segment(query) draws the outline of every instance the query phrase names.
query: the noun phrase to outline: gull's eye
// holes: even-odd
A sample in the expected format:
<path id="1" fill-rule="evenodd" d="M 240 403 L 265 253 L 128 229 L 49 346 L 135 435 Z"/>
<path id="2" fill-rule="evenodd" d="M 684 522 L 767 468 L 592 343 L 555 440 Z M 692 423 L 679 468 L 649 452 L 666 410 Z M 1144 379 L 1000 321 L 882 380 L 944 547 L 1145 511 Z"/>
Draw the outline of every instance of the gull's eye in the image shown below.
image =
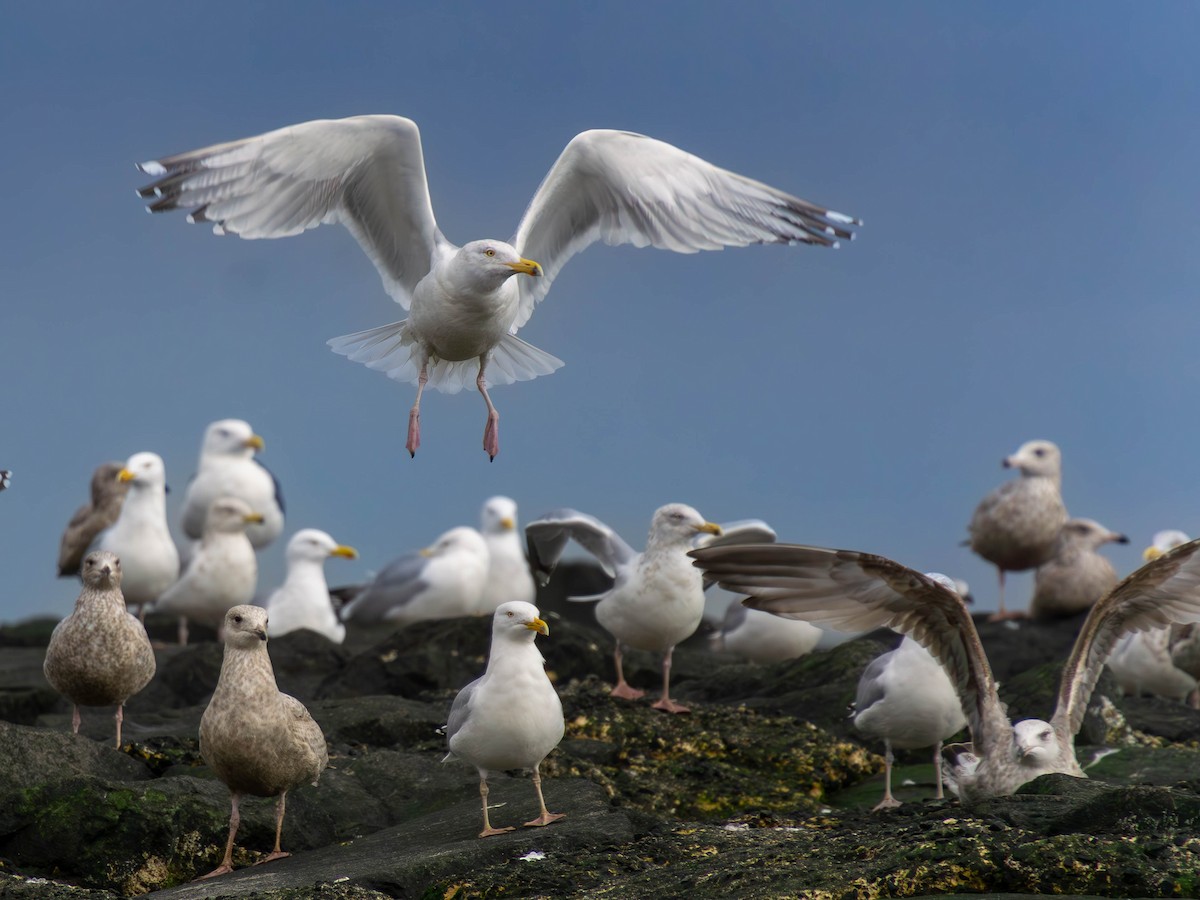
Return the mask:
<path id="1" fill-rule="evenodd" d="M 243 621 L 243 617 L 240 615 L 236 615 L 234 618 L 235 623 L 240 623 Z"/>
<path id="2" fill-rule="evenodd" d="M 89 567 L 93 566 L 95 562 L 94 560 L 89 558 L 86 562 L 86 565 Z"/>
<path id="3" fill-rule="evenodd" d="M 508 611 L 506 614 L 507 617 L 511 618 L 515 615 L 512 611 Z"/>
<path id="4" fill-rule="evenodd" d="M 1051 731 L 1044 731 L 1040 736 L 1041 740 L 1045 741 L 1049 741 L 1051 737 Z"/>
<path id="5" fill-rule="evenodd" d="M 222 428 L 217 430 L 216 434 L 221 437 L 229 437 L 229 432 L 226 428 Z"/>
<path id="6" fill-rule="evenodd" d="M 491 257 L 495 257 L 495 250 L 491 248 L 487 248 L 484 252 L 486 256 Z"/>
<path id="7" fill-rule="evenodd" d="M 1046 452 L 1045 448 L 1036 448 L 1033 452 L 1036 457 L 1040 458 L 1045 456 Z"/>

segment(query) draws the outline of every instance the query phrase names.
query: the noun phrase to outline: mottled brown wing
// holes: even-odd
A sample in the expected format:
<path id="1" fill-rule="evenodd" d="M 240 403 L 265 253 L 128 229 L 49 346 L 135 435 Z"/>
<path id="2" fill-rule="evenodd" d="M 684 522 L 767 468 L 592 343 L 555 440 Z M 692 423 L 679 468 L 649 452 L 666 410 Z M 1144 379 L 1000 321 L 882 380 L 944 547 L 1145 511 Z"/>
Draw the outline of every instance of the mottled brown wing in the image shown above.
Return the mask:
<path id="1" fill-rule="evenodd" d="M 1057 707 L 1051 722 L 1058 732 L 1073 736 L 1078 730 L 1102 668 L 1119 640 L 1129 633 L 1163 627 L 1171 624 L 1200 621 L 1200 539 L 1177 547 L 1133 572 L 1092 608 L 1076 641 L 1063 673 Z"/>

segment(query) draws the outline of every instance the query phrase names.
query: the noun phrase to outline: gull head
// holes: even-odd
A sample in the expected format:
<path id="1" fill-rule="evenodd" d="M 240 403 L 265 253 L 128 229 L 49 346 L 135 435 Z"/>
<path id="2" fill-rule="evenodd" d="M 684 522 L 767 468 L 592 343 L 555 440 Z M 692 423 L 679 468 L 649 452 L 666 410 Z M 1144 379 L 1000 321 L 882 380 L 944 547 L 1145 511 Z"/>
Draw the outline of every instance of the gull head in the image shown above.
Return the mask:
<path id="1" fill-rule="evenodd" d="M 515 531 L 517 522 L 517 504 L 511 499 L 504 496 L 494 496 L 485 502 L 481 511 L 481 530 L 486 535 L 498 535 Z"/>
<path id="2" fill-rule="evenodd" d="M 454 255 L 452 275 L 460 288 L 475 292 L 489 292 L 495 290 L 510 277 L 521 273 L 535 278 L 543 275 L 542 267 L 536 262 L 522 257 L 512 245 L 496 240 L 481 240 L 467 243 Z"/>
<path id="3" fill-rule="evenodd" d="M 239 605 L 228 610 L 225 616 L 223 625 L 224 641 L 227 646 L 242 649 L 249 649 L 264 645 L 267 640 L 268 615 L 266 610 L 260 607 L 249 605 Z"/>
<path id="4" fill-rule="evenodd" d="M 263 450 L 265 446 L 263 439 L 253 431 L 248 422 L 236 419 L 227 419 L 211 423 L 206 429 L 202 447 L 202 456 L 225 456 L 241 458 L 249 458 L 257 451 Z"/>
<path id="5" fill-rule="evenodd" d="M 245 531 L 248 524 L 263 522 L 263 515 L 252 510 L 248 504 L 235 497 L 225 496 L 213 501 L 209 508 L 205 524 L 205 532 L 237 533 Z"/>
<path id="6" fill-rule="evenodd" d="M 129 457 L 124 466 L 117 474 L 117 481 L 128 483 L 130 487 L 135 489 L 159 486 L 165 486 L 165 468 L 162 458 L 153 452 L 141 452 Z"/>
<path id="7" fill-rule="evenodd" d="M 1013 724 L 1013 750 L 1015 758 L 1021 765 L 1039 767 L 1050 764 L 1057 758 L 1059 750 L 1058 742 L 1052 726 L 1043 720 L 1028 719 Z"/>
<path id="8" fill-rule="evenodd" d="M 472 528 L 465 526 L 459 526 L 444 533 L 430 546 L 421 550 L 420 554 L 431 559 L 461 553 L 471 554 L 486 559 L 489 552 L 487 546 L 479 532 Z"/>
<path id="9" fill-rule="evenodd" d="M 533 641 L 536 634 L 548 635 L 548 625 L 540 618 L 539 611 L 534 605 L 523 601 L 510 601 L 500 605 L 496 610 L 493 617 L 493 639 L 504 638 L 514 640 Z"/>
<path id="10" fill-rule="evenodd" d="M 1078 546 L 1095 550 L 1106 543 L 1111 542 L 1125 544 L 1129 543 L 1128 537 L 1123 534 L 1113 532 L 1094 520 L 1081 518 L 1068 520 L 1062 527 L 1060 534 L 1060 540 L 1065 544 Z"/>
<path id="11" fill-rule="evenodd" d="M 1150 547 L 1143 551 L 1143 557 L 1145 561 L 1149 562 L 1163 555 L 1176 547 L 1189 542 L 1190 538 L 1186 533 L 1179 530 L 1164 530 L 1155 533 Z"/>
<path id="12" fill-rule="evenodd" d="M 657 509 L 652 519 L 650 530 L 650 542 L 662 542 L 690 546 L 692 541 L 697 535 L 704 534 L 718 536 L 722 533 L 719 526 L 704 519 L 698 511 L 686 504 L 671 503 Z"/>
<path id="13" fill-rule="evenodd" d="M 286 557 L 289 563 L 304 561 L 323 563 L 325 559 L 334 556 L 350 559 L 356 559 L 358 554 L 354 548 L 339 544 L 327 533 L 317 529 L 304 529 L 299 531 L 289 540 L 286 551 Z"/>
<path id="14" fill-rule="evenodd" d="M 1039 476 L 1059 478 L 1061 473 L 1061 453 L 1057 445 L 1047 440 L 1034 440 L 1025 443 L 1012 455 L 1004 459 L 1002 465 L 1006 468 L 1016 468 L 1024 477 Z"/>
<path id="15" fill-rule="evenodd" d="M 86 587 L 101 590 L 110 590 L 119 587 L 121 580 L 121 567 L 119 557 L 114 553 L 107 551 L 95 551 L 86 555 L 80 570 L 81 579 Z"/>

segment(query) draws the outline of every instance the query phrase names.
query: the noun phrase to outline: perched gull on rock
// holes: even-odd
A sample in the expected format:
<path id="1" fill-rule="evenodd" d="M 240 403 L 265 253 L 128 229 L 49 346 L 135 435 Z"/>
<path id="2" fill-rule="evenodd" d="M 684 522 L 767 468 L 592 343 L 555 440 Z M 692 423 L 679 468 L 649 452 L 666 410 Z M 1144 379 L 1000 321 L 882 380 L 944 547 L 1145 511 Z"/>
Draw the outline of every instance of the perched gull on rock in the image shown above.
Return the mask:
<path id="1" fill-rule="evenodd" d="M 501 603 L 493 615 L 491 650 L 484 674 L 463 688 L 454 699 L 446 728 L 449 751 L 445 759 L 459 758 L 475 766 L 479 772 L 483 822 L 481 838 L 512 831 L 513 827 L 493 828 L 489 822 L 487 778 L 490 772 L 518 769 L 531 769 L 541 815 L 525 826 L 544 826 L 565 816 L 548 812 L 541 788 L 540 763 L 560 742 L 564 733 L 564 718 L 560 700 L 544 669 L 544 659 L 534 644 L 536 634 L 548 635 L 548 628 L 534 605 L 519 600 Z"/>
<path id="2" fill-rule="evenodd" d="M 567 260 L 596 241 L 689 252 L 760 243 L 795 243 L 834 246 L 861 222 L 714 165 L 662 141 L 625 131 L 588 130 L 572 139 L 540 185 L 510 241 L 476 240 L 459 247 L 443 236 L 434 218 L 417 125 L 406 117 L 375 115 L 309 122 L 140 164 L 139 169 L 158 180 L 139 191 L 153 213 L 187 207 L 190 221 L 214 222 L 214 231 L 249 238 L 286 237 L 326 223 L 343 223 L 378 269 L 386 292 L 410 314 L 408 319 L 329 341 L 335 351 L 419 388 L 410 414 L 407 449 L 413 455 L 420 444 L 419 407 L 425 385 L 455 394 L 473 379 L 489 411 L 482 445 L 492 459 L 498 451 L 498 417 L 486 386 L 527 380 L 555 371 L 563 362 L 515 337 Z"/>
<path id="3" fill-rule="evenodd" d="M 192 619 L 219 630 L 230 608 L 247 603 L 253 598 L 257 582 L 257 562 L 254 550 L 246 534 L 247 525 L 262 522 L 262 516 L 237 497 L 221 497 L 211 504 L 200 543 L 179 580 L 162 594 L 156 608 L 160 611 L 179 615 L 179 644 L 186 645 L 188 636 L 187 620 Z"/>
<path id="4" fill-rule="evenodd" d="M 702 535 L 706 540 L 751 541 L 773 540 L 774 532 L 763 523 L 753 520 L 722 526 L 706 521 L 696 509 L 676 502 L 659 508 L 653 515 L 645 551 L 638 554 L 604 523 L 589 515 L 567 508 L 548 513 L 525 527 L 530 559 L 537 577 L 545 584 L 571 538 L 597 559 L 607 575 L 616 578 L 613 587 L 602 595 L 572 599 L 597 602 L 596 619 L 615 639 L 614 659 L 617 679 L 611 695 L 625 699 L 639 699 L 645 692 L 632 688 L 623 678 L 623 646 L 662 654 L 663 695 L 652 707 L 672 713 L 688 712 L 688 708 L 673 702 L 669 695 L 671 661 L 674 647 L 696 631 L 704 612 L 704 583 L 685 555 Z"/>
<path id="5" fill-rule="evenodd" d="M 730 591 L 749 594 L 748 606 L 853 631 L 887 626 L 915 638 L 943 665 L 957 692 L 971 732 L 972 751 L 955 756 L 952 785 L 964 802 L 1008 794 L 1037 776 L 1053 772 L 1084 776 L 1074 754 L 1074 740 L 1106 658 L 1122 635 L 1179 621 L 1200 621 L 1200 540 L 1182 546 L 1133 572 L 1093 607 L 1080 632 L 1063 671 L 1056 710 L 1049 722 L 1031 719 L 1010 724 L 973 622 L 960 598 L 937 581 L 883 557 L 859 552 L 780 544 L 704 548 L 691 552 L 706 575 Z"/>
<path id="6" fill-rule="evenodd" d="M 273 638 L 300 629 L 308 629 L 321 634 L 336 643 L 341 643 L 345 635 L 345 626 L 339 621 L 332 604 L 324 572 L 324 561 L 332 556 L 355 560 L 357 553 L 352 547 L 339 544 L 326 532 L 315 529 L 305 529 L 296 533 L 287 544 L 287 573 L 284 583 L 271 594 L 266 603 L 270 616 L 270 633 Z"/>
<path id="7" fill-rule="evenodd" d="M 807 655 L 818 645 L 823 633 L 820 628 L 801 620 L 787 620 L 756 610 L 745 608 L 740 597 L 734 597 L 729 604 L 720 628 L 710 637 L 713 650 L 728 652 L 757 663 L 768 663 L 792 659 Z"/>
<path id="8" fill-rule="evenodd" d="M 122 561 L 122 590 L 127 603 L 138 607 L 139 614 L 176 580 L 179 574 L 179 555 L 167 525 L 165 468 L 161 457 L 151 452 L 144 452 L 131 455 L 116 477 L 128 485 L 128 492 L 116 521 L 96 537 L 93 549 L 107 550 L 117 555 Z"/>
<path id="9" fill-rule="evenodd" d="M 230 830 L 222 864 L 204 877 L 212 877 L 232 871 L 232 850 L 239 823 L 239 801 L 244 794 L 278 797 L 276 809 L 276 833 L 274 847 L 263 863 L 291 855 L 281 850 L 280 843 L 287 791 L 307 783 L 316 784 L 329 759 L 323 732 L 300 701 L 278 690 L 267 648 L 267 612 L 259 607 L 240 605 L 228 610 L 224 618 L 224 657 L 217 686 L 200 722 L 200 752 L 205 762 L 228 787 L 231 794 Z"/>
<path id="10" fill-rule="evenodd" d="M 1033 568 L 1047 562 L 1054 554 L 1060 529 L 1067 520 L 1067 513 L 1061 497 L 1061 452 L 1054 443 L 1043 440 L 1034 440 L 1023 444 L 1016 453 L 1002 460 L 1004 468 L 1018 468 L 1019 477 L 1002 485 L 990 493 L 979 503 L 969 525 L 970 537 L 968 543 L 973 551 L 997 567 L 999 582 L 998 620 L 1010 617 L 1004 602 L 1005 573 Z"/>
<path id="11" fill-rule="evenodd" d="M 78 733 L 80 725 L 79 705 L 104 706 L 116 704 L 116 747 L 120 749 L 124 702 L 143 689 L 152 679 L 156 669 L 154 653 L 145 629 L 139 620 L 127 612 L 121 589 L 121 562 L 114 553 L 97 550 L 87 555 L 82 564 L 81 575 L 84 586 L 72 613 L 56 625 L 47 648 L 43 669 L 48 682 L 73 703 L 72 731 Z"/>
<path id="12" fill-rule="evenodd" d="M 482 615 L 491 615 L 500 604 L 510 601 L 534 602 L 536 589 L 517 527 L 517 504 L 508 497 L 496 496 L 486 501 L 481 512 L 481 531 L 489 552 L 488 573 L 478 612 Z"/>
<path id="13" fill-rule="evenodd" d="M 58 573 L 60 577 L 79 575 L 82 558 L 99 533 L 114 524 L 119 516 L 129 483 L 118 478 L 124 464 L 118 461 L 103 463 L 95 469 L 90 484 L 90 502 L 79 507 L 70 520 L 61 538 L 58 562 Z"/>
<path id="14" fill-rule="evenodd" d="M 877 811 L 902 805 L 892 794 L 893 748 L 915 749 L 933 746 L 937 800 L 943 798 L 942 743 L 967 725 L 958 695 L 945 671 L 927 650 L 911 637 L 905 636 L 899 647 L 878 657 L 868 665 L 859 681 L 853 718 L 856 728 L 863 734 L 883 740 L 885 748 L 885 792 L 880 802 L 873 808 Z M 958 595 L 958 588 L 953 580 L 938 573 L 926 573 L 927 577 Z"/>
<path id="15" fill-rule="evenodd" d="M 234 418 L 211 423 L 205 431 L 196 474 L 188 486 L 184 497 L 181 523 L 184 533 L 193 540 L 200 539 L 204 531 L 206 515 L 215 500 L 221 497 L 236 497 L 261 515 L 261 520 L 248 526 L 246 534 L 255 550 L 262 549 L 278 538 L 284 526 L 284 503 L 278 483 L 271 472 L 255 458 L 255 453 L 264 449 L 264 441 L 247 422 Z"/>
<path id="16" fill-rule="evenodd" d="M 459 526 L 444 533 L 429 547 L 400 557 L 390 563 L 362 588 L 342 610 L 342 621 L 358 624 L 376 624 L 384 621 L 404 625 L 423 620 L 451 618 L 475 614 L 479 608 L 488 573 L 488 547 L 479 532 L 467 526 Z"/>
<path id="17" fill-rule="evenodd" d="M 1062 526 L 1054 556 L 1036 569 L 1034 593 L 1030 606 L 1031 616 L 1037 620 L 1071 616 L 1087 610 L 1116 585 L 1118 578 L 1112 563 L 1097 551 L 1107 542 L 1128 543 L 1126 535 L 1113 532 L 1092 519 L 1071 519 Z"/>

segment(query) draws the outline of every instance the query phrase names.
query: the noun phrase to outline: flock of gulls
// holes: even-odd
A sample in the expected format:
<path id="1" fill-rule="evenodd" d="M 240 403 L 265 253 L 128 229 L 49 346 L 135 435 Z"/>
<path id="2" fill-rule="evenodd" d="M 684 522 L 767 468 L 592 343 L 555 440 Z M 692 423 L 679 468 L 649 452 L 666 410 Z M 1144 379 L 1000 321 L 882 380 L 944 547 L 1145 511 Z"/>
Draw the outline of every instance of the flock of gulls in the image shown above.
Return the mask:
<path id="1" fill-rule="evenodd" d="M 490 823 L 488 773 L 531 769 L 539 810 L 529 827 L 557 822 L 543 796 L 539 767 L 564 734 L 563 708 L 534 641 L 550 633 L 533 600 L 573 542 L 612 580 L 605 592 L 575 599 L 594 602 L 596 620 L 613 638 L 615 699 L 636 702 L 644 695 L 624 678 L 623 654 L 630 649 L 659 654 L 663 681 L 654 708 L 675 715 L 689 712 L 669 694 L 673 649 L 702 625 L 705 589 L 716 583 L 737 595 L 712 639 L 715 647 L 763 663 L 811 653 L 827 626 L 850 633 L 891 627 L 904 641 L 866 667 L 858 688 L 853 723 L 885 749 L 885 794 L 877 809 L 899 805 L 890 791 L 893 749 L 934 748 L 938 797 L 944 784 L 964 802 L 1006 794 L 1045 772 L 1083 776 L 1072 743 L 1106 661 L 1126 689 L 1154 691 L 1198 703 L 1200 594 L 1200 544 L 1175 531 L 1156 536 L 1144 566 L 1121 581 L 1099 548 L 1126 538 L 1089 519 L 1069 519 L 1061 493 L 1061 453 L 1049 440 L 1029 441 L 1003 463 L 1018 474 L 984 498 L 969 521 L 967 544 L 999 572 L 1000 618 L 1069 616 L 1090 609 L 1064 670 L 1056 708 L 1047 720 L 1009 721 L 968 607 L 966 585 L 937 573 L 924 574 L 870 553 L 777 543 L 774 529 L 756 518 L 717 525 L 686 504 L 670 503 L 654 511 L 641 552 L 593 515 L 563 507 L 518 528 L 516 503 L 499 495 L 483 503 L 480 528 L 461 526 L 382 566 L 367 582 L 330 591 L 323 568 L 331 557 L 354 558 L 357 552 L 316 528 L 297 530 L 286 543 L 287 578 L 258 605 L 257 554 L 283 536 L 286 510 L 278 483 L 256 458 L 266 444 L 244 420 L 226 419 L 207 426 L 174 541 L 166 515 L 164 461 L 151 451 L 96 467 L 89 501 L 74 514 L 62 535 L 58 573 L 84 582 L 74 610 L 54 631 L 43 668 L 50 683 L 73 703 L 76 732 L 80 706 L 116 706 L 116 743 L 121 746 L 122 705 L 155 676 L 154 653 L 140 618 L 148 607 L 178 616 L 180 644 L 188 641 L 188 621 L 217 628 L 225 658 L 199 731 L 201 754 L 232 795 L 225 859 L 208 877 L 229 872 L 243 795 L 277 797 L 276 841 L 265 861 L 278 859 L 287 792 L 316 780 L 329 762 L 324 737 L 301 702 L 277 690 L 267 638 L 305 628 L 341 643 L 348 627 L 475 615 L 492 623 L 486 671 L 459 692 L 447 714 L 447 754 L 478 769 L 484 838 L 511 830 Z M 491 459 L 499 452 L 498 415 L 487 388 L 550 373 L 563 363 L 517 337 L 568 258 L 596 241 L 690 252 L 763 242 L 834 247 L 862 222 L 716 166 L 662 141 L 627 132 L 594 130 L 573 137 L 539 187 L 510 241 L 486 239 L 455 246 L 434 220 L 416 124 L 396 116 L 364 116 L 302 124 L 141 164 L 154 181 L 139 192 L 153 212 L 186 208 L 190 219 L 245 238 L 286 237 L 329 222 L 345 224 L 378 270 L 385 289 L 409 314 L 405 320 L 329 341 L 335 351 L 418 387 L 408 422 L 407 450 L 414 455 L 420 443 L 420 402 L 426 385 L 453 394 L 473 380 L 488 410 L 482 446 Z M 1034 599 L 1026 615 L 1005 606 L 1005 574 L 1036 568 Z M 971 742 L 942 747 L 966 726 Z"/>

